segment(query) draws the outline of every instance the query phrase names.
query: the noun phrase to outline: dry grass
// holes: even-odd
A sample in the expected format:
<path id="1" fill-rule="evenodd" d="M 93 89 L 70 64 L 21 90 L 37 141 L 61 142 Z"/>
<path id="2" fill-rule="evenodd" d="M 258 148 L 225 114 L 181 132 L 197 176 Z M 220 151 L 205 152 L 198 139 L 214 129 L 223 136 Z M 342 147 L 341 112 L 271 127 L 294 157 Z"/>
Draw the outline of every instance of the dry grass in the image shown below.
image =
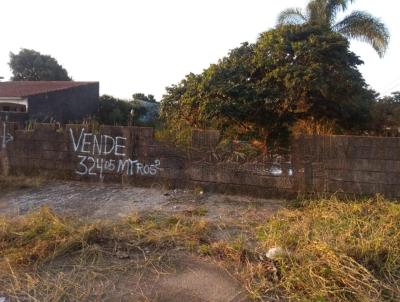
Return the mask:
<path id="1" fill-rule="evenodd" d="M 157 270 L 162 266 L 167 251 L 176 250 L 180 247 L 192 251 L 208 233 L 208 224 L 204 221 L 185 216 L 167 216 L 157 213 L 141 216 L 134 214 L 116 223 L 106 222 L 87 223 L 71 218 L 61 218 L 45 207 L 26 216 L 0 219 L 0 296 L 7 296 L 13 301 L 101 301 L 103 296 L 115 290 L 115 282 L 121 274 L 127 273 L 133 266 L 117 260 L 130 258 L 135 255 L 134 272 L 146 269 Z"/>
<path id="2" fill-rule="evenodd" d="M 294 135 L 302 135 L 300 134 L 309 135 L 332 135 L 337 134 L 339 129 L 335 122 L 331 120 L 322 120 L 304 119 L 300 119 L 302 120 L 298 120 L 292 128 L 292 131 Z"/>
<path id="3" fill-rule="evenodd" d="M 300 209 L 282 211 L 266 224 L 258 229 L 259 240 L 265 248 L 273 246 L 280 246 L 288 252 L 279 259 L 282 277 L 277 286 L 284 294 L 288 300 L 297 301 L 399 301 L 400 289 L 400 205 L 386 201 L 379 197 L 361 202 L 343 202 L 334 198 L 306 202 Z"/>
<path id="4" fill-rule="evenodd" d="M 370 200 L 342 202 L 334 198 L 304 202 L 299 208 L 282 210 L 272 218 L 261 224 L 250 221 L 247 225 L 225 226 L 226 230 L 235 227 L 234 235 L 222 239 L 216 236 L 221 227 L 205 221 L 202 216 L 207 209 L 170 216 L 158 212 L 144 215 L 133 214 L 117 222 L 97 222 L 89 223 L 71 218 L 61 218 L 47 208 L 21 217 L 0 220 L 0 296 L 5 295 L 13 301 L 101 301 L 116 291 L 116 280 L 133 271 L 143 273 L 149 270 L 162 273 L 164 265 L 169 265 L 168 254 L 191 253 L 206 257 L 226 267 L 228 271 L 243 283 L 252 299 L 263 301 L 399 301 L 400 289 L 400 205 L 378 197 Z M 267 258 L 264 253 L 276 245 L 287 251 L 275 260 Z"/>

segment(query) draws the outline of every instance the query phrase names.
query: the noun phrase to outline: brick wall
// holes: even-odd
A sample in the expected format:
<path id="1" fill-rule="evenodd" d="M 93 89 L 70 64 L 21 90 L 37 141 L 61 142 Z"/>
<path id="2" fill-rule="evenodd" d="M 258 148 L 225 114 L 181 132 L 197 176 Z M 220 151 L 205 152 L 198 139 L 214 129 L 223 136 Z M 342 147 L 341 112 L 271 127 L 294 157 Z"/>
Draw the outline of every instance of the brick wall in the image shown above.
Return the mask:
<path id="1" fill-rule="evenodd" d="M 381 193 L 388 197 L 396 198 L 400 197 L 400 138 L 367 137 L 347 136 L 322 136 L 306 137 L 302 136 L 296 139 L 293 146 L 293 156 L 295 172 L 296 187 L 298 191 L 324 193 L 342 192 L 347 194 L 366 195 Z"/>
<path id="2" fill-rule="evenodd" d="M 84 125 L 67 125 L 58 129 L 55 124 L 35 124 L 34 129 L 30 131 L 17 129 L 9 124 L 7 129 L 15 139 L 6 146 L 10 174 L 39 174 L 64 179 L 72 179 L 94 181 L 115 181 L 136 184 L 178 187 L 192 187 L 199 186 L 206 189 L 217 191 L 268 197 L 285 196 L 292 193 L 292 178 L 285 167 L 283 174 L 278 176 L 272 176 L 269 171 L 270 165 L 266 163 L 248 164 L 226 163 L 212 163 L 200 160 L 173 147 L 154 140 L 153 128 L 137 127 L 122 127 L 102 126 L 98 129 L 91 129 Z M 215 131 L 194 131 L 194 145 L 206 153 L 208 149 L 213 148 L 218 141 L 220 135 Z"/>
<path id="3" fill-rule="evenodd" d="M 279 173 L 273 172 L 274 165 L 270 163 L 247 163 L 211 162 L 200 159 L 200 154 L 205 155 L 213 150 L 219 139 L 219 134 L 214 131 L 193 131 L 192 149 L 189 154 L 155 140 L 152 128 L 138 127 L 122 127 L 102 126 L 98 129 L 91 129 L 84 125 L 67 125 L 58 129 L 55 124 L 36 124 L 31 131 L 18 129 L 18 123 L 8 123 L 5 131 L 13 137 L 13 141 L 8 142 L 5 150 L 0 148 L 0 170 L 15 174 L 39 174 L 64 179 L 71 179 L 91 181 L 115 181 L 140 185 L 183 187 L 199 186 L 210 190 L 267 197 L 290 196 L 298 192 L 329 193 L 341 192 L 346 194 L 367 195 L 378 193 L 395 198 L 400 197 L 400 138 L 357 137 L 353 136 L 303 136 L 295 139 L 292 148 L 292 164 L 283 164 Z M 3 133 L 1 124 L 0 133 Z"/>

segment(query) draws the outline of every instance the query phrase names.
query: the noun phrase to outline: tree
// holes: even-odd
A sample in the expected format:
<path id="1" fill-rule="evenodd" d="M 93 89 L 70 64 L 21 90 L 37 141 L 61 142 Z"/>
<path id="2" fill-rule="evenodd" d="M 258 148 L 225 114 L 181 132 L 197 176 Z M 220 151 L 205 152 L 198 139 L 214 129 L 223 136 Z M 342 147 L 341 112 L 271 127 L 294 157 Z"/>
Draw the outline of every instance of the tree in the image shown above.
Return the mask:
<path id="1" fill-rule="evenodd" d="M 369 117 L 369 108 L 373 102 L 374 96 L 367 86 L 357 67 L 363 63 L 354 53 L 349 50 L 349 42 L 340 35 L 336 33 L 317 26 L 286 26 L 262 34 L 257 43 L 255 62 L 257 66 L 256 76 L 260 77 L 259 88 L 266 87 L 274 91 L 274 98 L 282 100 L 284 108 L 294 113 L 295 119 L 313 118 L 317 120 L 327 119 L 335 121 L 340 128 L 348 130 L 366 127 Z"/>
<path id="2" fill-rule="evenodd" d="M 119 99 L 113 97 L 108 95 L 102 95 L 100 98 L 100 102 L 99 117 L 98 119 L 100 124 L 113 125 L 127 125 L 129 117 L 130 112 L 132 108 L 129 102 Z"/>
<path id="3" fill-rule="evenodd" d="M 48 55 L 44 55 L 36 51 L 28 49 L 21 49 L 18 54 L 10 53 L 10 60 L 9 65 L 12 71 L 13 76 L 12 76 L 11 80 L 16 81 L 70 81 L 71 79 L 68 74 L 66 70 L 52 57 Z"/>
<path id="4" fill-rule="evenodd" d="M 100 124 L 113 125 L 128 125 L 128 120 L 132 117 L 133 124 L 139 126 L 153 126 L 157 123 L 158 115 L 158 103 L 154 103 L 144 104 L 136 100 L 125 100 L 119 99 L 109 95 L 102 95 L 100 98 L 100 108 L 99 112 L 98 121 Z"/>
<path id="5" fill-rule="evenodd" d="M 379 99 L 371 108 L 371 117 L 372 115 L 371 123 L 371 127 L 376 133 L 381 134 L 393 132 L 399 135 L 400 127 L 400 92 L 393 92 L 391 96 L 387 96 Z"/>
<path id="6" fill-rule="evenodd" d="M 208 68 L 198 75 L 190 74 L 178 84 L 167 88 L 167 93 L 163 98 L 161 104 L 161 114 L 171 130 L 182 129 L 189 127 L 214 128 L 221 129 L 224 135 L 231 135 L 235 138 L 242 139 L 255 138 L 263 140 L 268 145 L 278 144 L 283 145 L 287 143 L 293 124 L 299 119 L 331 120 L 340 129 L 353 130 L 364 127 L 369 120 L 369 108 L 375 97 L 369 89 L 357 68 L 363 62 L 349 50 L 349 42 L 339 34 L 318 26 L 303 25 L 305 26 L 282 26 L 261 34 L 256 44 L 245 43 L 230 52 L 228 56 Z"/>
<path id="7" fill-rule="evenodd" d="M 154 96 L 155 95 L 149 94 L 146 97 L 146 95 L 142 93 L 135 93 L 132 95 L 133 101 L 138 101 L 136 100 L 143 101 L 152 103 L 156 103 L 157 102 Z"/>
<path id="8" fill-rule="evenodd" d="M 341 34 L 348 39 L 356 39 L 370 44 L 376 51 L 382 58 L 388 46 L 390 36 L 388 30 L 384 24 L 378 19 L 366 12 L 360 11 L 354 11 L 339 22 L 336 22 L 337 15 L 340 11 L 344 11 L 348 8 L 348 4 L 355 0 L 310 0 L 305 10 L 297 8 L 290 8 L 281 12 L 278 18 L 278 25 L 297 24 L 301 24 L 318 25 L 337 32 Z"/>

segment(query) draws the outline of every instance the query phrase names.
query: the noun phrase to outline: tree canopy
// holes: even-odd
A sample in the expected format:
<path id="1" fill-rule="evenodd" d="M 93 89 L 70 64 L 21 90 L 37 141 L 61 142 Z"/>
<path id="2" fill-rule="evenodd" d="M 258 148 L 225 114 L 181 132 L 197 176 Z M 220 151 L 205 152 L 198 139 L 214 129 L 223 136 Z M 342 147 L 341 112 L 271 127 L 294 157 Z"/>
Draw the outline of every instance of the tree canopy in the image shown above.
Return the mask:
<path id="1" fill-rule="evenodd" d="M 100 107 L 98 119 L 100 124 L 113 125 L 128 125 L 128 122 L 131 118 L 134 125 L 145 126 L 154 126 L 158 117 L 158 103 L 154 102 L 151 102 L 147 104 L 141 99 L 125 100 L 116 98 L 109 95 L 102 95 L 100 98 Z"/>
<path id="2" fill-rule="evenodd" d="M 66 70 L 52 57 L 48 55 L 44 55 L 34 50 L 28 49 L 21 49 L 19 53 L 15 54 L 11 52 L 9 65 L 12 71 L 12 76 L 11 80 L 16 81 L 70 81 L 71 79 Z"/>
<path id="3" fill-rule="evenodd" d="M 152 103 L 156 103 L 157 102 L 154 96 L 155 95 L 150 94 L 146 95 L 143 93 L 134 93 L 132 96 L 133 101 L 143 101 Z"/>
<path id="4" fill-rule="evenodd" d="M 319 26 L 301 25 L 287 25 L 262 33 L 255 44 L 245 43 L 233 50 L 228 55 L 199 74 L 190 74 L 178 84 L 167 88 L 167 93 L 163 98 L 161 104 L 161 115 L 171 129 L 181 129 L 185 127 L 216 128 L 237 138 L 256 137 L 269 143 L 277 141 L 283 143 L 288 139 L 291 128 L 297 120 L 309 118 L 317 120 L 328 119 L 334 121 L 337 126 L 344 129 L 354 129 L 368 122 L 370 106 L 374 99 L 374 95 L 368 88 L 357 66 L 363 63 L 356 55 L 349 50 L 349 42 L 339 34 Z"/>
<path id="5" fill-rule="evenodd" d="M 371 129 L 375 131 L 378 134 L 388 133 L 393 132 L 399 134 L 400 130 L 400 92 L 393 92 L 391 96 L 386 96 L 380 99 L 372 106 L 371 111 L 372 120 L 371 121 Z"/>
<path id="6" fill-rule="evenodd" d="M 310 0 L 305 10 L 298 8 L 290 8 L 283 11 L 278 18 L 278 25 L 299 24 L 305 24 L 321 26 L 337 32 L 349 39 L 356 39 L 370 44 L 376 51 L 381 58 L 384 55 L 389 43 L 389 32 L 384 23 L 367 12 L 361 11 L 354 11 L 349 15 L 345 17 L 340 21 L 336 23 L 336 17 L 339 12 L 347 10 L 349 4 L 355 0 Z"/>
<path id="7" fill-rule="evenodd" d="M 102 95 L 100 98 L 100 102 L 99 115 L 98 119 L 100 124 L 113 125 L 127 125 L 130 112 L 132 108 L 129 102 L 119 99 L 113 97 L 109 95 Z"/>

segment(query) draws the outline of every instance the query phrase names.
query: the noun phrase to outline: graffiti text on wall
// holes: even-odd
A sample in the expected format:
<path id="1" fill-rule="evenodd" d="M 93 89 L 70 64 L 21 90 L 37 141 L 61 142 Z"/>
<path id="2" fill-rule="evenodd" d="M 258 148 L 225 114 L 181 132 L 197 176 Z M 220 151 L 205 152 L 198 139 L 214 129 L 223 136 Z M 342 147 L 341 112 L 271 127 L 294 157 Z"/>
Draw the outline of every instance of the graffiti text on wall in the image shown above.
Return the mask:
<path id="1" fill-rule="evenodd" d="M 9 142 L 13 141 L 13 136 L 9 133 L 7 133 L 6 129 L 7 125 L 6 122 L 3 122 L 3 132 L 1 136 L 1 147 L 4 149 Z"/>
<path id="2" fill-rule="evenodd" d="M 155 160 L 154 163 L 145 164 L 138 161 L 139 160 L 126 159 L 126 138 L 121 136 L 114 137 L 106 135 L 96 135 L 87 131 L 86 133 L 84 128 L 82 128 L 78 138 L 74 135 L 73 130 L 69 127 L 69 131 L 73 146 L 74 152 L 79 153 L 78 157 L 80 161 L 79 166 L 75 173 L 79 175 L 89 175 L 98 176 L 103 179 L 103 173 L 114 173 L 130 175 L 146 175 L 153 176 L 157 174 L 160 169 L 160 160 Z M 107 158 L 107 156 L 113 156 L 113 159 Z"/>

